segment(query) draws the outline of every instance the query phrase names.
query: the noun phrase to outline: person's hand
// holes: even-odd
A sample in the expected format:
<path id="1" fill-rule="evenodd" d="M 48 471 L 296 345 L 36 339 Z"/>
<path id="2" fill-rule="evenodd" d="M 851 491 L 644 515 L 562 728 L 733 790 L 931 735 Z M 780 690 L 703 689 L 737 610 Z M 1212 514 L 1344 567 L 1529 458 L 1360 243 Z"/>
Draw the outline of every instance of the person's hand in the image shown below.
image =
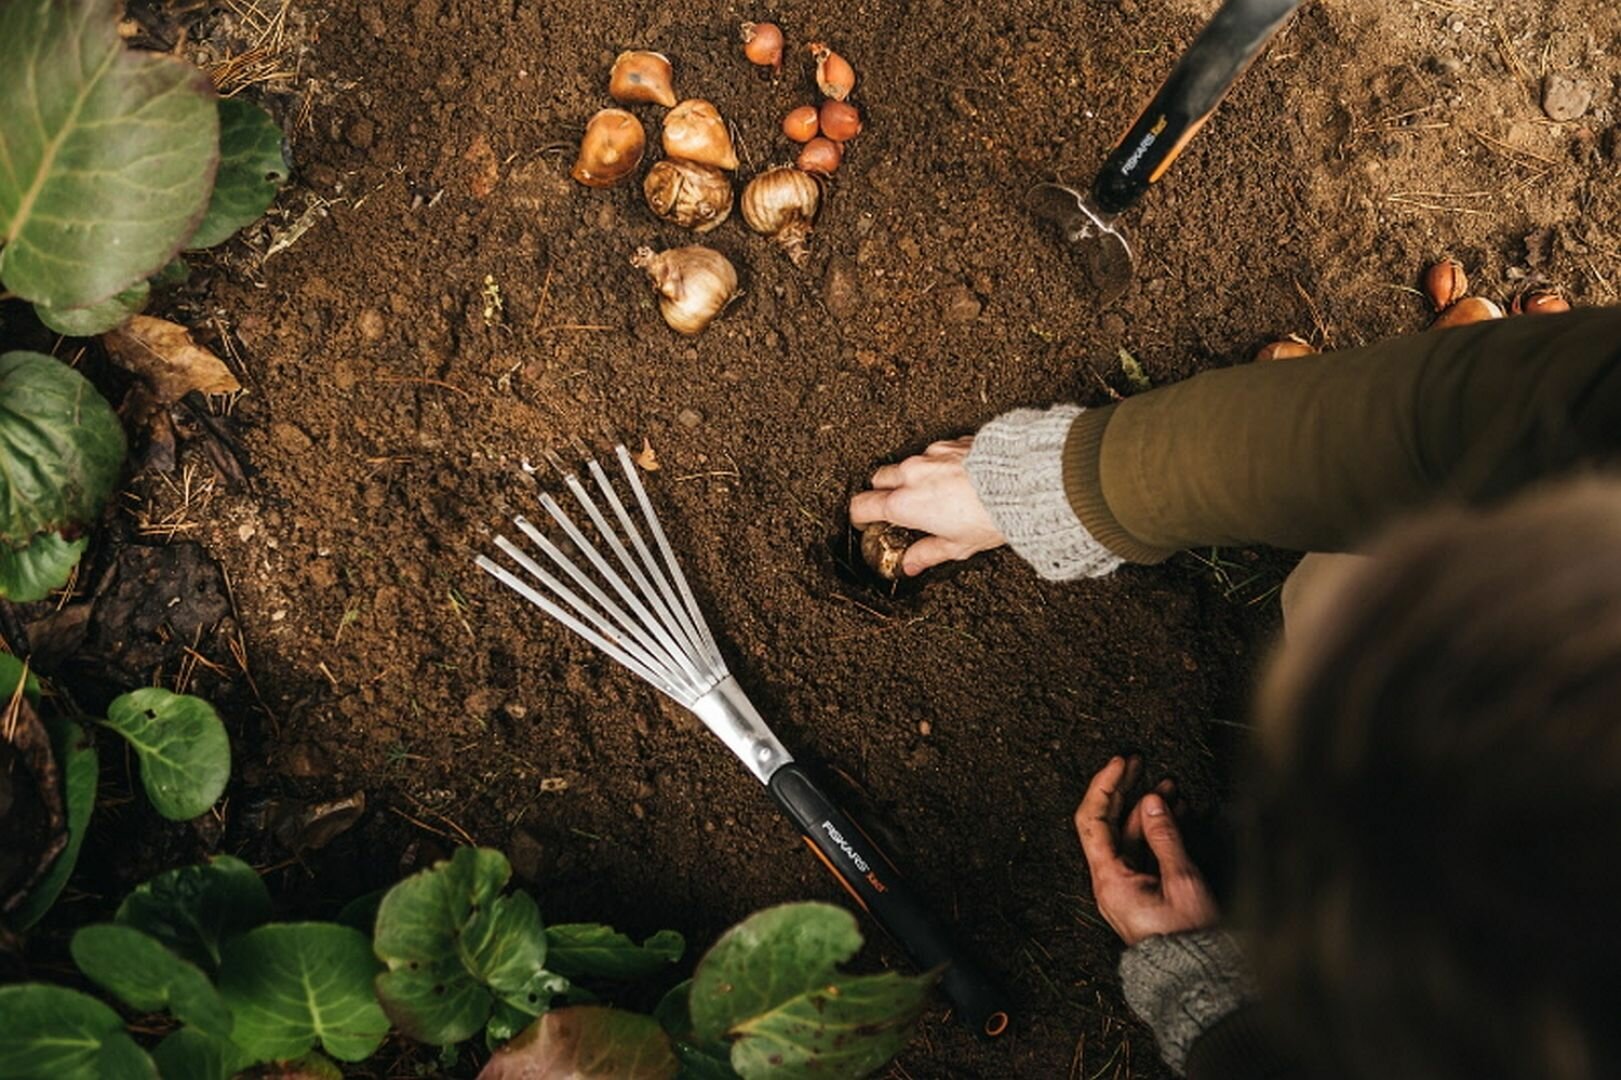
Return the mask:
<path id="1" fill-rule="evenodd" d="M 972 436 L 931 444 L 924 453 L 876 470 L 869 490 L 852 497 L 849 520 L 858 528 L 878 520 L 930 534 L 907 548 L 901 568 L 909 577 L 949 560 L 961 560 L 1005 544 L 1005 539 L 974 490 L 964 466 L 972 441 Z"/>
<path id="2" fill-rule="evenodd" d="M 1168 801 L 1174 794 L 1174 785 L 1166 780 L 1140 799 L 1121 823 L 1127 794 L 1139 776 L 1141 761 L 1116 757 L 1095 775 L 1075 815 L 1075 824 L 1091 876 L 1093 893 L 1100 913 L 1129 947 L 1151 936 L 1212 927 L 1220 915 L 1202 876 L 1185 851 Z M 1157 864 L 1157 873 L 1138 869 L 1127 857 L 1144 846 Z"/>

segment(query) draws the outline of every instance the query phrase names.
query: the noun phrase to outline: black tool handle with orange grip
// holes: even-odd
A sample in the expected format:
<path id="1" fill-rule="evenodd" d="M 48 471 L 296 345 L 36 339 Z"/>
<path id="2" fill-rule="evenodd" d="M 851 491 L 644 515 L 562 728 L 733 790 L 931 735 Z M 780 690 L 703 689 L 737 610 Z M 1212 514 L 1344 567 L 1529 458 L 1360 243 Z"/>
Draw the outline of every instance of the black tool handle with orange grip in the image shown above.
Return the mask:
<path id="1" fill-rule="evenodd" d="M 836 806 L 797 765 L 788 764 L 773 773 L 767 785 L 772 796 L 800 829 L 809 845 L 857 901 L 902 946 L 921 969 L 943 968 L 941 987 L 961 1018 L 975 1031 L 989 1037 L 1000 1036 L 1010 1025 L 1005 998 L 1000 989 L 957 945 L 902 878 L 892 862 L 875 846 L 856 822 Z"/>
<path id="2" fill-rule="evenodd" d="M 1093 208 L 1106 215 L 1115 215 L 1130 207 L 1159 179 L 1224 98 L 1231 87 L 1299 5 L 1300 0 L 1226 0 L 1179 61 L 1173 71 L 1104 164 L 1092 187 Z"/>

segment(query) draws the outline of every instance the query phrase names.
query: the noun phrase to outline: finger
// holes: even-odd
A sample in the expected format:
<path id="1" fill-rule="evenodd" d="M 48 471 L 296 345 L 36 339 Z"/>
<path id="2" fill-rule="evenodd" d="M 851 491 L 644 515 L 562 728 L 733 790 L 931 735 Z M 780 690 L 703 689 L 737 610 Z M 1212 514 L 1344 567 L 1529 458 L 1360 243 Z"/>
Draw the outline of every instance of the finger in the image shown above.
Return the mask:
<path id="1" fill-rule="evenodd" d="M 1198 870 L 1186 853 L 1179 831 L 1163 797 L 1156 793 L 1151 793 L 1142 800 L 1144 838 L 1158 863 L 1162 880 L 1174 876 L 1201 877 Z"/>
<path id="2" fill-rule="evenodd" d="M 933 567 L 955 559 L 955 547 L 952 542 L 936 536 L 927 536 L 908 546 L 903 554 L 902 571 L 907 576 L 915 576 Z"/>
<path id="3" fill-rule="evenodd" d="M 1122 845 L 1129 848 L 1141 845 L 1144 841 L 1143 826 L 1143 800 L 1139 800 L 1133 807 L 1122 829 Z M 1171 808 L 1173 816 L 1180 814 L 1181 807 L 1179 802 L 1174 801 L 1176 786 L 1174 780 L 1166 778 L 1154 787 L 1154 792 L 1160 795 Z"/>
<path id="4" fill-rule="evenodd" d="M 951 440 L 937 441 L 929 445 L 924 451 L 924 455 L 928 457 L 958 456 L 968 450 L 972 442 L 972 436 Z"/>
<path id="5" fill-rule="evenodd" d="M 852 498 L 849 511 L 851 524 L 858 528 L 876 521 L 888 521 L 886 514 L 890 492 L 885 490 L 874 490 L 859 493 Z"/>
<path id="6" fill-rule="evenodd" d="M 902 485 L 902 463 L 883 466 L 875 471 L 870 481 L 870 487 L 882 490 L 893 489 Z"/>
<path id="7" fill-rule="evenodd" d="M 1114 822 L 1117 815 L 1118 786 L 1126 768 L 1125 758 L 1114 757 L 1094 776 L 1075 814 L 1074 820 L 1080 843 L 1094 879 L 1116 868 L 1119 860 Z"/>

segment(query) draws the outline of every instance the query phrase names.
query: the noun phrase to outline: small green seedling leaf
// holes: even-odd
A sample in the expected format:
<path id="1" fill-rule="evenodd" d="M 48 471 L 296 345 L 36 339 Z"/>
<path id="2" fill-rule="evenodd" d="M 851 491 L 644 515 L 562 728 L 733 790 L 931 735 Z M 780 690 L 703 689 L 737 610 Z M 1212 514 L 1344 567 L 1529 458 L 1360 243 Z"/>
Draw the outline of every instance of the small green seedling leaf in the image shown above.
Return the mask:
<path id="1" fill-rule="evenodd" d="M 157 1080 L 158 1073 L 149 1056 L 127 1035 L 122 1018 L 108 1006 L 85 994 L 57 986 L 37 984 L 23 984 L 0 987 L 0 1075 L 10 1080 Z"/>
<path id="2" fill-rule="evenodd" d="M 118 923 L 138 929 L 208 972 L 218 969 L 224 943 L 270 921 L 271 899 L 260 877 L 247 863 L 230 855 L 219 855 L 204 863 L 170 870 L 137 887 L 121 904 L 114 918 Z"/>
<path id="3" fill-rule="evenodd" d="M 669 930 L 658 931 L 638 946 L 627 936 L 603 924 L 560 924 L 546 928 L 547 943 L 546 964 L 549 969 L 570 979 L 595 978 L 629 981 L 649 976 L 680 960 L 685 950 L 685 941 L 680 933 Z"/>
<path id="4" fill-rule="evenodd" d="M 118 697 L 109 706 L 104 724 L 127 739 L 139 758 L 143 785 L 156 810 L 165 817 L 177 821 L 190 820 L 207 811 L 222 794 L 230 776 L 230 744 L 225 728 L 211 705 L 202 699 L 150 686 Z"/>
<path id="5" fill-rule="evenodd" d="M 0 653 L 0 702 L 9 701 L 15 694 L 18 682 L 22 679 L 26 668 L 25 664 L 14 655 L 9 653 Z M 37 703 L 41 693 L 40 683 L 32 671 L 28 671 L 24 695 L 30 702 Z"/>
<path id="6" fill-rule="evenodd" d="M 99 779 L 99 768 L 97 754 L 82 726 L 60 717 L 51 717 L 44 720 L 62 779 L 65 805 L 67 844 L 24 901 L 11 916 L 11 925 L 19 930 L 28 930 L 45 915 L 65 886 L 76 864 L 94 806 Z"/>
<path id="7" fill-rule="evenodd" d="M 479 1080 L 522 1080 L 533 1077 L 566 1077 L 572 1080 L 674 1080 L 681 1068 L 668 1039 L 655 1020 L 645 1015 L 595 1005 L 569 1007 L 547 1013 L 494 1055 L 479 1075 Z"/>
<path id="8" fill-rule="evenodd" d="M 205 1035 L 227 1039 L 233 1026 L 230 1013 L 208 977 L 195 965 L 177 957 L 155 939 L 133 928 L 112 924 L 94 924 L 80 928 L 73 937 L 69 948 L 77 965 L 86 976 L 135 1010 L 147 1012 L 165 1010 Z"/>
<path id="9" fill-rule="evenodd" d="M 0 597 L 20 602 L 40 599 L 64 582 L 83 549 L 84 540 L 65 540 L 95 520 L 118 479 L 125 451 L 125 437 L 117 416 L 86 379 L 64 363 L 39 353 L 16 351 L 0 355 Z"/>
<path id="10" fill-rule="evenodd" d="M 566 988 L 566 982 L 545 970 L 546 938 L 534 901 L 523 892 L 500 896 L 512 872 L 501 852 L 479 848 L 460 848 L 451 859 L 403 880 L 387 892 L 376 915 L 374 947 L 389 969 L 377 979 L 378 997 L 397 1028 L 416 1040 L 442 1046 L 469 1038 L 485 1025 L 497 998 L 530 1015 L 537 1015 L 549 1005 L 551 997 Z"/>
<path id="11" fill-rule="evenodd" d="M 152 1056 L 164 1080 L 231 1080 L 254 1063 L 252 1057 L 231 1042 L 211 1037 L 190 1028 L 183 1028 L 165 1038 L 154 1050 Z"/>
<path id="12" fill-rule="evenodd" d="M 0 7 L 0 155 L 0 281 L 5 288 L 27 300 L 65 309 L 99 302 L 157 271 L 179 248 L 207 208 L 219 154 L 219 122 L 212 88 L 204 72 L 171 56 L 125 49 L 116 31 L 120 5 L 114 0 L 60 0 L 49 3 L 6 3 Z"/>
<path id="13" fill-rule="evenodd" d="M 99 335 L 120 325 L 132 315 L 144 311 L 150 297 L 151 283 L 143 279 L 134 285 L 99 303 L 73 308 L 56 308 L 43 304 L 35 304 L 36 315 L 47 328 L 69 337 L 87 337 Z"/>
<path id="14" fill-rule="evenodd" d="M 836 967 L 857 953 L 863 941 L 852 915 L 842 909 L 822 903 L 796 903 L 767 908 L 727 931 L 701 960 L 693 977 L 689 1005 L 695 1036 L 703 1044 L 731 1038 L 731 1066 L 747 1080 L 766 1076 L 779 1080 L 833 1076 L 865 1076 L 892 1058 L 905 1044 L 935 982 L 935 975 L 905 976 L 889 973 L 873 976 L 842 976 Z"/>
<path id="15" fill-rule="evenodd" d="M 263 215 L 288 177 L 290 168 L 283 152 L 283 135 L 265 109 L 237 97 L 218 101 L 220 163 L 207 213 L 186 246 L 192 250 L 213 247 Z"/>
<path id="16" fill-rule="evenodd" d="M 692 982 L 689 978 L 678 984 L 665 994 L 654 1011 L 654 1016 L 671 1040 L 681 1064 L 680 1080 L 736 1080 L 737 1075 L 729 1063 L 729 1048 L 725 1043 L 698 1044 L 693 1031 L 689 999 Z"/>
<path id="17" fill-rule="evenodd" d="M 364 935 L 350 928 L 328 923 L 266 924 L 224 945 L 219 974 L 219 989 L 234 1017 L 233 1041 L 257 1060 L 295 1059 L 317 1046 L 340 1061 L 360 1061 L 376 1051 L 389 1030 L 388 1019 L 379 1007 L 372 986 L 379 967 Z"/>
<path id="18" fill-rule="evenodd" d="M 1152 384 L 1138 360 L 1127 350 L 1123 347 L 1118 347 L 1118 354 L 1120 365 L 1129 385 L 1135 393 L 1145 392 L 1152 389 Z"/>

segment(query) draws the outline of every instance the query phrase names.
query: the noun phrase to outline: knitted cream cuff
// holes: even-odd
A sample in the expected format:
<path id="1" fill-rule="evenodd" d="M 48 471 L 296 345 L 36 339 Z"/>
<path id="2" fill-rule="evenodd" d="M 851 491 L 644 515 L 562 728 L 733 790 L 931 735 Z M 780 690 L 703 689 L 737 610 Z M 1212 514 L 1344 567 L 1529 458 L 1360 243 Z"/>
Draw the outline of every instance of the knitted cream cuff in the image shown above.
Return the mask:
<path id="1" fill-rule="evenodd" d="M 1043 579 L 1055 581 L 1107 575 L 1124 561 L 1091 535 L 1072 509 L 1064 484 L 1064 448 L 1071 425 L 1083 410 L 1075 405 L 1059 405 L 1046 410 L 1020 409 L 1002 415 L 978 429 L 965 465 L 974 489 L 1013 551 L 1030 563 Z"/>
<path id="2" fill-rule="evenodd" d="M 1133 1011 L 1153 1029 L 1164 1061 L 1179 1075 L 1183 1073 L 1188 1054 L 1197 1038 L 1241 1005 L 1256 998 L 1254 982 L 1234 936 L 1221 930 L 1202 930 L 1148 938 L 1127 949 L 1121 957 L 1120 971 L 1125 999 Z"/>

